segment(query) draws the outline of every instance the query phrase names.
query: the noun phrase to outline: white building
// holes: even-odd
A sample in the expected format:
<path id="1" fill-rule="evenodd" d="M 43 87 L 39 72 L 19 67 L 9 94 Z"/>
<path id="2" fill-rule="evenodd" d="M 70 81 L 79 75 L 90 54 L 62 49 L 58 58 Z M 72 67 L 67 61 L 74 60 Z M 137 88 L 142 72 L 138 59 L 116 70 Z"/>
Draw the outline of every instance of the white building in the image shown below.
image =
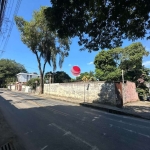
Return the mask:
<path id="1" fill-rule="evenodd" d="M 20 83 L 26 82 L 33 78 L 39 78 L 40 76 L 40 75 L 32 73 L 19 73 L 18 72 L 17 77 L 18 82 L 22 82 Z"/>

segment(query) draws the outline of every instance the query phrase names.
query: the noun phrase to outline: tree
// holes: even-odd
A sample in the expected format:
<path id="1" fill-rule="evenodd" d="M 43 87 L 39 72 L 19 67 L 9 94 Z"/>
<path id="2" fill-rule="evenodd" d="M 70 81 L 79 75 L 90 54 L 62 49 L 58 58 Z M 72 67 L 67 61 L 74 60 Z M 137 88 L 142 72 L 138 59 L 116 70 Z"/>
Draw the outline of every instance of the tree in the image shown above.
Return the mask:
<path id="1" fill-rule="evenodd" d="M 95 81 L 96 79 L 95 80 L 95 75 L 93 71 L 89 71 L 91 72 L 85 72 L 80 74 L 80 76 L 76 77 L 76 80 L 79 81 Z"/>
<path id="2" fill-rule="evenodd" d="M 82 73 L 78 76 L 76 77 L 76 81 L 82 81 L 82 79 L 85 75 L 86 76 L 90 74 L 87 72 L 83 72 L 85 73 Z"/>
<path id="3" fill-rule="evenodd" d="M 50 28 L 58 33 L 60 37 L 72 37 L 79 36 L 79 45 L 81 45 L 84 47 L 80 50 L 87 49 L 90 51 L 108 48 L 109 49 L 121 46 L 123 42 L 122 40 L 126 39 L 133 40 L 133 41 L 137 39 L 146 37 L 148 40 L 150 37 L 149 33 L 150 27 L 150 4 L 149 0 L 124 0 L 122 1 L 114 0 L 59 0 L 51 0 L 51 6 L 45 10 L 45 15 L 49 23 Z"/>
<path id="4" fill-rule="evenodd" d="M 49 79 L 51 73 L 51 77 L 55 79 L 53 80 L 55 84 L 56 83 L 64 83 L 72 81 L 71 80 L 71 78 L 66 72 L 62 71 L 58 71 L 54 73 L 50 72 L 48 72 L 45 74 L 45 78 L 48 79 Z"/>
<path id="5" fill-rule="evenodd" d="M 111 49 L 112 50 L 106 50 L 108 51 L 103 50 L 98 54 L 97 55 L 95 58 L 94 62 L 96 70 L 95 69 L 96 74 L 95 75 L 97 79 L 104 81 L 106 80 L 109 81 L 119 80 L 121 76 L 121 69 L 118 67 L 116 66 L 119 64 L 117 64 L 119 57 L 118 59 L 116 51 Z M 116 62 L 115 60 L 116 58 Z"/>
<path id="6" fill-rule="evenodd" d="M 16 62 L 16 61 L 8 59 L 1 59 L 0 62 L 0 82 L 1 86 L 3 83 L 3 86 L 7 86 L 5 85 L 11 82 L 15 82 L 16 80 L 16 74 L 21 73 L 19 72 L 23 72 L 26 73 L 27 71 L 23 65 L 19 63 Z"/>
<path id="7" fill-rule="evenodd" d="M 148 56 L 149 54 L 142 45 L 141 43 L 134 43 L 124 48 L 119 48 L 111 49 L 106 51 L 102 50 L 95 58 L 94 63 L 96 68 L 96 72 L 95 76 L 100 80 L 115 81 L 117 80 L 122 81 L 121 70 L 124 70 L 124 79 L 127 80 L 134 82 L 135 82 L 139 96 L 146 94 L 148 92 L 148 88 L 146 87 L 145 82 L 149 80 L 149 77 L 150 69 L 146 68 L 143 65 L 142 67 L 142 62 L 143 56 Z"/>
<path id="8" fill-rule="evenodd" d="M 117 80 L 121 80 L 121 70 L 124 70 L 125 74 L 124 76 L 126 81 L 127 80 L 128 80 L 136 82 L 140 77 L 142 74 L 143 67 L 142 66 L 142 62 L 143 56 L 148 56 L 149 53 L 148 53 L 142 45 L 142 44 L 138 42 L 139 43 L 134 43 L 124 48 L 119 48 L 111 49 L 106 51 L 102 50 L 95 58 L 94 62 L 96 69 L 96 77 L 100 80 L 110 80 L 108 81 Z"/>
<path id="9" fill-rule="evenodd" d="M 58 37 L 56 33 L 51 31 L 48 27 L 47 24 L 47 19 L 46 21 L 44 14 L 44 9 L 45 11 L 46 7 L 41 7 L 40 11 L 34 11 L 32 20 L 28 22 L 29 21 L 25 21 L 22 17 L 15 17 L 15 21 L 18 28 L 21 34 L 21 39 L 23 43 L 27 45 L 28 48 L 34 53 L 36 57 L 38 62 L 38 66 L 40 73 L 40 79 L 41 77 L 40 84 L 40 92 L 42 95 L 44 88 L 44 82 L 43 78 L 44 78 L 45 67 L 47 63 L 50 65 L 52 64 L 53 66 L 53 70 L 57 69 L 56 68 L 56 58 L 58 54 L 59 56 L 59 65 L 61 68 L 65 57 L 68 56 L 69 46 L 70 42 L 68 38 L 62 38 L 64 39 L 58 38 Z M 42 64 L 41 62 L 42 58 L 44 63 Z"/>

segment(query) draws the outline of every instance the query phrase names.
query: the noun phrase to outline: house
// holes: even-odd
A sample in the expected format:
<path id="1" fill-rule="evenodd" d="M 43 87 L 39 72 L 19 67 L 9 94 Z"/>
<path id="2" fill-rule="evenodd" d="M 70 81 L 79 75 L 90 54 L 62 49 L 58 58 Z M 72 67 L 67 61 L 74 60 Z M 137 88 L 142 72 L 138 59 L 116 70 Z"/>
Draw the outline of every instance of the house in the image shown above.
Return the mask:
<path id="1" fill-rule="evenodd" d="M 40 76 L 40 75 L 33 73 L 19 73 L 16 75 L 17 77 L 18 82 L 22 83 L 26 83 L 28 81 L 33 78 L 39 78 Z"/>

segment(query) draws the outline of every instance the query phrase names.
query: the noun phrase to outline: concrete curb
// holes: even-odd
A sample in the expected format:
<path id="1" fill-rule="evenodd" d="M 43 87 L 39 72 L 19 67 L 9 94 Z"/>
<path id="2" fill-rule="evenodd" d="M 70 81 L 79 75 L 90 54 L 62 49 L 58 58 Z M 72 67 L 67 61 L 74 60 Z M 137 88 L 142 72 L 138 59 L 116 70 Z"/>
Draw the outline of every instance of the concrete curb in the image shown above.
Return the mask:
<path id="1" fill-rule="evenodd" d="M 127 112 L 127 111 L 119 109 L 120 108 L 110 108 L 106 106 L 104 107 L 103 105 L 103 107 L 99 105 L 84 103 L 80 103 L 81 107 L 82 106 L 93 108 L 100 110 L 106 111 L 107 112 L 115 114 L 128 116 L 133 117 L 139 118 L 142 119 L 150 120 L 150 118 L 148 118 L 144 116 L 140 115 L 136 113 Z"/>

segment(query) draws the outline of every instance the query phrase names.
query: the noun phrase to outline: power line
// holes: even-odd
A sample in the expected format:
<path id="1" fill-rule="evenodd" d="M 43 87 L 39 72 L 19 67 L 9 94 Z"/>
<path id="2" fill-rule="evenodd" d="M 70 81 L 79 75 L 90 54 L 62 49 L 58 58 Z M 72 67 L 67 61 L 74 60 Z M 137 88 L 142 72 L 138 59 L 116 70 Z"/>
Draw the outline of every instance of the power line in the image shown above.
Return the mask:
<path id="1" fill-rule="evenodd" d="M 14 12 L 10 25 L 10 27 L 6 38 L 2 49 L 3 53 L 1 52 L 0 58 L 1 56 L 2 58 L 2 55 L 5 51 L 7 45 L 12 31 L 14 23 L 14 18 L 18 13 L 22 0 L 17 0 L 17 2 Z M 9 16 L 10 17 L 12 9 L 13 8 L 11 8 Z M 12 4 L 14 4 L 14 0 L 13 0 Z"/>

